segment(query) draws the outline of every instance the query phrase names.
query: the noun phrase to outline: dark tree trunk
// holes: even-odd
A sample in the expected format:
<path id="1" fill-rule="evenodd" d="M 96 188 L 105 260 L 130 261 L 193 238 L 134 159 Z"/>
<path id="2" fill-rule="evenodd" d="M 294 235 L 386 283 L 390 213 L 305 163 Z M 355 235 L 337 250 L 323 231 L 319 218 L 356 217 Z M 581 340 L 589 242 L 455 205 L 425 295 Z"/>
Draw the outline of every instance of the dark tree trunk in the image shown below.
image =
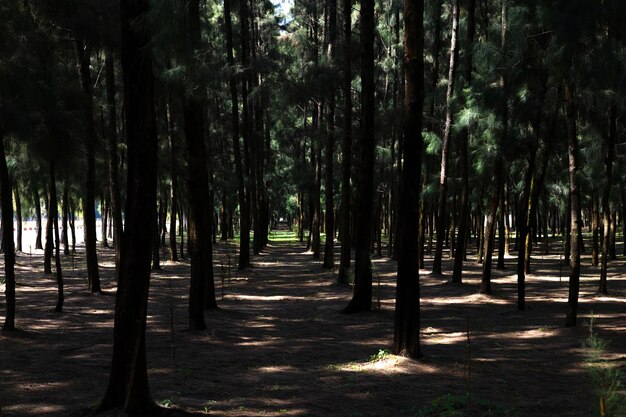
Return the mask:
<path id="1" fill-rule="evenodd" d="M 595 189 L 592 194 L 592 208 L 591 217 L 592 239 L 592 253 L 591 262 L 592 266 L 598 266 L 599 254 L 599 221 L 600 223 L 599 204 Z"/>
<path id="2" fill-rule="evenodd" d="M 566 322 L 566 327 L 575 326 L 577 323 L 577 312 L 579 291 L 580 271 L 580 253 L 579 240 L 581 233 L 581 220 L 580 197 L 578 171 L 579 169 L 578 142 L 576 120 L 577 115 L 575 101 L 575 92 L 573 84 L 565 83 L 565 93 L 567 124 L 568 150 L 568 161 L 570 205 L 570 268 L 569 283 L 568 306 Z"/>
<path id="3" fill-rule="evenodd" d="M 91 51 L 90 46 L 77 39 L 76 44 L 77 67 L 82 91 L 84 95 L 85 104 L 83 117 L 85 121 L 84 143 L 86 152 L 87 170 L 85 178 L 85 194 L 83 198 L 83 212 L 88 284 L 89 291 L 93 293 L 101 293 L 96 245 L 95 187 L 95 158 L 96 136 L 93 119 L 93 92 L 90 68 Z"/>
<path id="4" fill-rule="evenodd" d="M 333 162 L 335 142 L 335 86 L 333 81 L 330 88 L 330 95 L 328 99 L 327 126 L 327 136 L 325 152 L 325 224 L 326 238 L 325 242 L 323 267 L 330 270 L 334 265 L 334 231 L 335 227 L 334 210 L 334 187 Z M 334 61 L 336 37 L 337 11 L 337 0 L 327 0 L 328 14 L 328 52 L 327 56 L 329 65 L 334 66 Z"/>
<path id="5" fill-rule="evenodd" d="M 504 193 L 505 189 L 504 180 L 502 182 L 502 187 L 500 191 L 500 201 L 498 221 L 498 252 L 497 269 L 501 270 L 505 269 L 504 255 L 505 255 L 505 215 L 505 200 Z"/>
<path id="6" fill-rule="evenodd" d="M 156 407 L 149 392 L 145 347 L 145 334 L 150 276 L 151 249 L 153 236 L 152 225 L 156 210 L 156 193 L 157 139 L 154 106 L 152 65 L 149 32 L 147 26 L 148 0 L 121 0 L 121 42 L 127 146 L 128 151 L 128 183 L 125 215 L 126 226 L 123 236 L 115 314 L 113 350 L 109 382 L 104 398 L 96 411 L 104 411 L 117 408 L 130 415 L 154 415 Z"/>
<path id="7" fill-rule="evenodd" d="M 363 206 L 356 212 L 355 233 L 355 283 L 353 297 L 344 312 L 351 313 L 371 310 L 372 296 L 372 274 L 370 252 L 370 246 L 374 197 L 374 175 L 376 139 L 375 134 L 375 100 L 374 91 L 375 87 L 374 72 L 374 35 L 375 31 L 374 8 L 374 1 L 362 0 L 360 13 L 361 57 L 361 78 L 362 82 L 361 99 L 361 128 L 360 153 L 357 182 L 357 201 Z"/>
<path id="8" fill-rule="evenodd" d="M 468 158 L 469 128 L 464 126 L 460 134 L 460 144 L 459 151 L 462 185 L 459 213 L 458 235 L 457 237 L 453 271 L 452 282 L 460 284 L 462 282 L 463 264 L 465 257 L 469 224 L 469 162 Z M 465 74 L 466 87 L 471 87 L 472 83 L 473 55 L 473 48 L 475 33 L 475 4 L 476 0 L 469 0 L 467 7 L 467 26 Z"/>
<path id="9" fill-rule="evenodd" d="M 15 331 L 16 287 L 14 268 L 15 262 L 15 257 L 13 233 L 11 231 L 13 223 L 13 211 L 12 188 L 9 176 L 6 158 L 4 133 L 0 131 L 0 199 L 1 217 L 4 228 L 4 232 L 2 235 L 2 246 L 4 250 L 5 293 L 6 307 L 6 311 L 5 320 L 3 326 L 3 331 Z"/>
<path id="10" fill-rule="evenodd" d="M 446 95 L 446 113 L 445 124 L 442 142 L 440 170 L 438 186 L 437 226 L 436 228 L 437 238 L 432 271 L 433 275 L 442 275 L 442 257 L 447 216 L 446 206 L 447 200 L 449 152 L 451 134 L 453 122 L 453 113 L 452 102 L 454 91 L 458 53 L 458 45 L 457 41 L 459 24 L 459 0 L 454 0 L 452 12 L 452 28 L 450 48 L 450 56 L 448 78 L 448 83 Z"/>
<path id="11" fill-rule="evenodd" d="M 49 191 L 45 197 L 45 206 L 47 218 L 46 221 L 46 234 L 45 238 L 46 240 L 44 252 L 44 274 L 52 274 L 52 266 L 51 266 L 54 247 L 53 236 L 53 219 L 51 215 L 50 198 Z"/>
<path id="12" fill-rule="evenodd" d="M 62 312 L 64 301 L 64 285 L 60 255 L 60 241 L 58 219 L 58 204 L 56 184 L 55 166 L 53 162 L 50 162 L 49 173 L 50 177 L 50 181 L 49 222 L 51 217 L 54 231 L 55 249 L 54 253 L 55 259 L 55 265 L 57 285 L 57 303 L 55 309 L 56 312 Z"/>
<path id="13" fill-rule="evenodd" d="M 107 232 L 108 220 L 107 216 L 108 208 L 104 194 L 102 194 L 100 208 L 101 206 L 101 244 L 103 248 L 109 248 L 107 236 Z"/>
<path id="14" fill-rule="evenodd" d="M 23 222 L 22 215 L 21 202 L 19 188 L 15 182 L 13 192 L 14 192 L 15 202 L 16 226 L 16 246 L 15 248 L 16 252 L 23 252 L 22 243 Z"/>
<path id="15" fill-rule="evenodd" d="M 62 231 L 63 229 L 62 238 L 64 250 L 64 255 L 66 256 L 70 255 L 68 225 L 70 207 L 69 206 L 69 186 L 66 180 L 63 188 L 62 203 Z"/>
<path id="16" fill-rule="evenodd" d="M 485 294 L 491 294 L 492 259 L 495 237 L 496 216 L 500 198 L 500 191 L 502 187 L 503 173 L 503 162 L 500 155 L 496 164 L 495 173 L 492 187 L 490 201 L 488 206 L 484 231 L 483 243 L 484 247 L 483 252 L 484 256 L 483 261 L 482 278 L 481 282 L 480 293 Z M 506 128 L 502 136 L 506 137 Z M 508 122 L 505 118 L 503 125 Z"/>
<path id="17" fill-rule="evenodd" d="M 614 145 L 616 141 L 617 127 L 616 121 L 617 119 L 617 107 L 615 102 L 612 102 L 609 113 L 609 131 L 606 137 L 605 150 L 605 177 L 602 195 L 602 224 L 603 228 L 601 266 L 601 272 L 598 292 L 601 294 L 608 294 L 607 283 L 607 274 L 611 231 L 610 222 L 611 224 L 609 199 L 612 182 L 612 168 L 614 157 Z M 617 228 L 613 226 L 613 231 Z M 614 245 L 615 239 L 612 240 Z"/>
<path id="18" fill-rule="evenodd" d="M 70 228 L 72 239 L 72 253 L 75 254 L 76 252 L 76 228 L 75 221 L 76 215 L 74 206 L 70 206 L 70 218 L 69 216 L 70 222 Z"/>
<path id="19" fill-rule="evenodd" d="M 177 247 L 176 242 L 177 235 L 176 230 L 176 224 L 178 204 L 178 180 L 177 157 L 178 152 L 174 142 L 173 127 L 171 118 L 170 99 L 169 96 L 166 105 L 166 113 L 167 131 L 170 150 L 171 173 L 170 184 L 170 250 L 170 260 L 174 262 L 178 261 Z"/>
<path id="20" fill-rule="evenodd" d="M 33 191 L 33 203 L 35 208 L 36 226 L 36 230 L 37 228 L 36 234 L 35 249 L 43 249 L 42 238 L 42 220 L 41 205 L 41 201 L 39 191 L 35 188 Z"/>
<path id="21" fill-rule="evenodd" d="M 420 0 L 405 0 L 404 16 L 405 22 L 404 48 L 405 70 L 405 89 L 403 147 L 404 157 L 400 187 L 399 222 L 401 224 L 399 244 L 395 315 L 394 324 L 394 344 L 393 349 L 396 354 L 403 354 L 416 358 L 421 356 L 420 347 L 420 308 L 419 263 L 416 257 L 419 241 L 419 213 L 422 140 L 422 111 L 424 98 L 423 31 L 424 2 Z"/>
<path id="22" fill-rule="evenodd" d="M 352 0 L 342 0 L 343 18 L 343 40 L 344 44 L 343 53 L 343 74 L 344 122 L 342 145 L 341 153 L 342 157 L 341 206 L 341 223 L 340 227 L 341 239 L 341 247 L 340 264 L 337 279 L 339 283 L 348 284 L 350 277 L 350 265 L 352 240 L 351 221 L 351 191 L 350 182 L 352 162 L 352 95 L 351 84 L 352 80 L 351 61 L 351 20 Z"/>
<path id="23" fill-rule="evenodd" d="M 233 136 L 233 140 L 236 169 L 239 169 L 237 164 L 240 165 L 241 176 L 238 174 L 238 181 L 240 208 L 240 239 L 239 262 L 239 269 L 244 269 L 250 266 L 250 241 L 251 219 L 251 194 L 249 176 L 249 129 L 250 125 L 248 103 L 248 77 L 246 72 L 241 81 L 242 123 L 241 133 L 243 141 L 243 148 L 242 157 L 236 157 L 239 150 L 239 138 Z M 248 68 L 248 44 L 249 40 L 248 31 L 248 6 L 246 1 L 240 1 L 239 18 L 240 26 L 241 48 L 241 66 L 247 70 Z M 235 95 L 233 95 L 233 82 L 231 77 L 231 98 L 236 98 L 236 91 L 234 91 Z M 235 106 L 238 101 L 233 101 L 233 120 L 234 122 Z M 233 48 L 228 48 L 230 52 Z M 232 29 L 230 32 L 232 38 Z"/>
<path id="24" fill-rule="evenodd" d="M 193 330 L 202 330 L 206 328 L 204 317 L 204 308 L 217 308 L 214 291 L 214 286 L 212 270 L 212 256 L 211 213 L 213 213 L 210 195 L 206 153 L 204 138 L 205 129 L 203 105 L 200 97 L 186 96 L 183 102 L 184 128 L 188 152 L 189 180 L 189 218 L 191 265 L 191 279 L 189 301 L 189 327 Z M 199 0 L 187 2 L 187 10 L 189 21 L 190 53 L 200 47 L 201 38 Z M 188 56 L 187 61 L 190 66 L 193 62 L 192 57 Z M 212 294 L 212 298 L 207 299 L 207 291 Z"/>
<path id="25" fill-rule="evenodd" d="M 110 200 L 113 228 L 113 242 L 115 251 L 116 281 L 118 277 L 119 265 L 121 253 L 121 244 L 123 229 L 123 222 L 122 217 L 119 166 L 117 147 L 117 116 L 115 94 L 115 76 L 113 58 L 111 51 L 107 51 L 105 62 L 108 121 L 107 147 Z"/>

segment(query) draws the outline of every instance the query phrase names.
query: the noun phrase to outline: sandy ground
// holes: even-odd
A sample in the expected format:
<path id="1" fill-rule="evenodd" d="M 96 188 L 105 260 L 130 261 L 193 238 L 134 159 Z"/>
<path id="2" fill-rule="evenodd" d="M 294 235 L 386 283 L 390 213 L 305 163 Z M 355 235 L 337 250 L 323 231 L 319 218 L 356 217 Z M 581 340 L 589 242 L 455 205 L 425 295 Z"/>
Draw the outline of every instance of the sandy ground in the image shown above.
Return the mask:
<path id="1" fill-rule="evenodd" d="M 528 310 L 522 313 L 516 310 L 515 258 L 508 258 L 506 271 L 494 271 L 494 297 L 478 295 L 479 267 L 470 256 L 461 287 L 422 273 L 422 347 L 425 359 L 419 362 L 383 353 L 374 361 L 372 356 L 390 347 L 393 335 L 394 261 L 374 257 L 376 312 L 353 315 L 339 314 L 351 296 L 351 288 L 335 284 L 333 272 L 323 270 L 300 243 L 273 243 L 264 254 L 253 258 L 253 268 L 243 272 L 235 270 L 236 248 L 223 242 L 216 246 L 215 276 L 220 310 L 206 313 L 208 330 L 194 333 L 187 330 L 188 261 L 177 263 L 163 262 L 163 269 L 152 276 L 147 336 L 149 376 L 153 397 L 159 403 L 217 416 L 411 416 L 439 395 L 466 393 L 514 409 L 518 416 L 593 416 L 597 401 L 585 363 L 584 340 L 590 330 L 584 325 L 593 313 L 599 335 L 610 342 L 606 358 L 622 368 L 626 359 L 626 284 L 624 258 L 611 263 L 608 298 L 596 296 L 598 270 L 584 260 L 580 307 L 581 326 L 563 329 L 567 295 L 567 267 L 560 268 L 558 256 L 536 256 L 527 287 Z M 14 334 L 0 333 L 0 414 L 7 417 L 65 415 L 96 403 L 105 390 L 110 362 L 114 300 L 112 250 L 104 249 L 99 252 L 104 295 L 88 294 L 83 257 L 65 258 L 66 296 L 64 313 L 53 313 L 56 298 L 54 277 L 43 275 L 42 254 L 18 255 L 17 325 L 22 330 Z M 451 260 L 444 260 L 444 271 L 451 271 Z M 5 304 L 2 296 L 0 318 L 4 321 Z"/>

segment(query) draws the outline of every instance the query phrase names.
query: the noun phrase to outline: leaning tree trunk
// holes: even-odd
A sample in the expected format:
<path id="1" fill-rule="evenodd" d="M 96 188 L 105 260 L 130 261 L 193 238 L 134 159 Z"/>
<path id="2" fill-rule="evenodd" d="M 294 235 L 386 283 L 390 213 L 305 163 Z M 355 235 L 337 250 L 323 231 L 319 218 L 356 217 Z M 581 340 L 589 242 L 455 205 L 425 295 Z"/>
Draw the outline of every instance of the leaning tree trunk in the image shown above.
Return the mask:
<path id="1" fill-rule="evenodd" d="M 82 40 L 76 39 L 76 45 L 77 67 L 82 91 L 84 96 L 85 103 L 83 116 L 85 124 L 84 141 L 86 153 L 86 162 L 87 170 L 85 178 L 85 194 L 83 198 L 83 211 L 86 257 L 89 292 L 96 293 L 101 293 L 96 246 L 95 188 L 95 169 L 96 135 L 93 118 L 93 92 L 90 65 L 91 54 L 89 45 L 84 44 Z"/>
<path id="2" fill-rule="evenodd" d="M 124 90 L 124 106 L 126 126 L 128 165 L 127 195 L 125 215 L 126 227 L 123 236 L 114 326 L 113 354 L 107 391 L 97 411 L 104 411 L 117 408 L 130 415 L 155 415 L 156 408 L 149 391 L 145 347 L 145 334 L 150 276 L 151 251 L 153 235 L 152 224 L 156 211 L 156 192 L 157 140 L 153 90 L 153 80 L 150 37 L 147 25 L 148 0 L 121 0 L 121 56 Z"/>
<path id="3" fill-rule="evenodd" d="M 602 222 L 603 232 L 601 252 L 601 270 L 599 286 L 598 290 L 600 294 L 608 294 L 607 283 L 607 275 L 609 252 L 609 247 L 611 231 L 610 222 L 611 224 L 609 199 L 612 182 L 612 168 L 614 157 L 614 145 L 616 140 L 617 128 L 616 119 L 617 121 L 617 111 L 616 103 L 612 101 L 609 114 L 609 131 L 606 137 L 605 154 L 605 180 L 602 195 Z M 626 222 L 626 219 L 621 220 Z"/>
<path id="4" fill-rule="evenodd" d="M 400 185 L 399 224 L 401 224 L 399 240 L 395 317 L 394 322 L 394 352 L 416 358 L 421 356 L 419 335 L 420 321 L 419 263 L 416 257 L 419 241 L 419 207 L 421 183 L 422 123 L 422 111 L 424 98 L 423 25 L 424 2 L 420 0 L 405 0 L 404 17 L 405 103 L 404 101 L 403 144 L 404 160 Z"/>
<path id="5" fill-rule="evenodd" d="M 12 189 L 9 176 L 5 150 L 5 141 L 3 132 L 0 132 L 0 199 L 1 217 L 4 228 L 4 232 L 2 235 L 2 246 L 4 250 L 5 293 L 6 305 L 6 310 L 5 321 L 2 329 L 5 331 L 15 331 L 16 287 L 14 268 L 15 262 L 15 257 L 13 233 L 11 231 L 13 223 L 13 212 Z"/>
<path id="6" fill-rule="evenodd" d="M 205 128 L 203 106 L 200 97 L 186 96 L 183 103 L 184 127 L 188 153 L 189 179 L 189 215 L 188 220 L 190 228 L 191 277 L 189 301 L 189 327 L 193 330 L 202 330 L 206 328 L 204 317 L 204 308 L 217 308 L 215 296 L 212 268 L 212 240 L 211 227 L 212 205 L 209 199 L 209 183 L 204 135 Z M 189 20 L 188 27 L 192 50 L 198 50 L 201 38 L 199 0 L 187 2 Z M 188 65 L 192 66 L 193 62 L 192 56 L 188 56 Z M 208 289 L 212 297 L 206 299 Z"/>
<path id="7" fill-rule="evenodd" d="M 442 275 L 442 257 L 447 216 L 446 205 L 447 200 L 449 149 L 453 120 L 452 102 L 454 91 L 458 51 L 458 45 L 457 41 L 459 24 L 459 0 L 454 0 L 452 14 L 452 30 L 450 48 L 450 56 L 448 78 L 448 84 L 446 94 L 446 114 L 444 132 L 442 140 L 440 170 L 438 186 L 437 225 L 436 230 L 437 236 L 435 252 L 432 270 L 433 275 Z"/>
<path id="8" fill-rule="evenodd" d="M 108 165 L 110 200 L 113 228 L 113 242 L 115 251 L 116 281 L 118 276 L 121 252 L 121 245 L 123 229 L 122 211 L 121 206 L 120 180 L 118 155 L 117 124 L 117 116 L 115 94 L 115 75 L 112 51 L 108 50 L 106 54 L 105 62 L 106 90 L 106 94 L 108 114 L 108 126 L 107 143 Z"/>
<path id="9" fill-rule="evenodd" d="M 375 137 L 375 98 L 374 91 L 375 87 L 374 72 L 374 35 L 375 31 L 374 8 L 374 2 L 369 0 L 362 0 L 360 16 L 361 48 L 361 78 L 362 82 L 361 99 L 361 120 L 362 128 L 360 144 L 360 153 L 357 182 L 357 200 L 362 206 L 356 211 L 355 234 L 355 281 L 353 297 L 344 312 L 351 313 L 371 310 L 372 296 L 372 275 L 370 249 L 374 195 L 373 185 L 374 181 L 375 151 L 376 142 Z"/>
<path id="10" fill-rule="evenodd" d="M 63 188 L 62 203 L 62 231 L 63 229 L 62 238 L 64 250 L 64 256 L 70 256 L 69 239 L 69 232 L 68 228 L 69 212 L 70 211 L 69 204 L 69 186 L 66 180 Z"/>
<path id="11" fill-rule="evenodd" d="M 351 227 L 351 190 L 350 183 L 352 163 L 352 90 L 351 86 L 352 80 L 351 61 L 350 57 L 351 51 L 351 20 L 352 0 L 342 0 L 343 16 L 343 27 L 344 43 L 343 72 L 344 122 L 342 145 L 341 153 L 342 157 L 341 204 L 341 222 L 340 226 L 341 242 L 341 247 L 340 264 L 337 279 L 339 283 L 346 284 L 350 281 L 351 238 L 352 234 Z"/>
<path id="12" fill-rule="evenodd" d="M 575 92 L 573 84 L 565 83 L 565 93 L 567 124 L 568 150 L 568 160 L 570 207 L 570 263 L 568 305 L 566 324 L 567 327 L 577 325 L 577 313 L 580 279 L 580 253 L 579 240 L 581 232 L 581 222 L 580 199 L 579 183 L 578 172 L 579 168 L 578 155 L 578 144 L 576 120 Z"/>

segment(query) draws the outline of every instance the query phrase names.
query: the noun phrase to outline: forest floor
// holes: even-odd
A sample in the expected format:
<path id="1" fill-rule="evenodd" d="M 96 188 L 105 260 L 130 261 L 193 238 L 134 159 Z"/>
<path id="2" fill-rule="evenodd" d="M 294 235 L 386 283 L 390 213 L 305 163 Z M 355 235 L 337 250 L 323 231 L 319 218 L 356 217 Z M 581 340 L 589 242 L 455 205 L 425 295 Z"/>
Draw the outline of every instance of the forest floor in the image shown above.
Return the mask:
<path id="1" fill-rule="evenodd" d="M 605 359 L 623 369 L 626 358 L 626 268 L 623 256 L 610 264 L 609 297 L 596 295 L 598 271 L 584 258 L 579 310 L 580 326 L 563 328 L 567 297 L 567 266 L 560 267 L 559 257 L 537 255 L 533 260 L 534 273 L 527 277 L 527 311 L 516 310 L 515 258 L 506 258 L 506 271 L 494 270 L 493 297 L 478 294 L 480 269 L 471 256 L 466 264 L 463 285 L 453 285 L 422 270 L 422 362 L 389 355 L 393 334 L 395 261 L 374 256 L 374 293 L 377 310 L 366 314 L 346 315 L 340 313 L 350 299 L 352 288 L 336 284 L 334 272 L 324 270 L 300 242 L 272 242 L 265 253 L 252 257 L 253 269 L 236 271 L 236 248 L 231 244 L 216 244 L 215 271 L 219 310 L 206 312 L 208 330 L 194 333 L 187 330 L 188 261 L 177 263 L 165 262 L 152 278 L 147 333 L 147 352 L 151 392 L 158 403 L 216 416 L 416 416 L 420 409 L 442 395 L 471 393 L 472 397 L 503 406 L 521 417 L 592 417 L 598 401 L 590 376 L 583 343 L 589 333 L 587 322 L 593 315 L 598 335 L 609 342 Z M 5 417 L 66 415 L 96 403 L 105 391 L 110 363 L 115 284 L 112 251 L 106 248 L 99 251 L 103 295 L 88 294 L 83 257 L 65 258 L 66 299 L 64 313 L 55 313 L 56 291 L 54 277 L 43 275 L 42 256 L 19 254 L 17 270 L 17 334 L 0 333 L 0 414 Z M 0 298 L 0 319 L 4 320 L 4 297 Z M 451 260 L 445 260 L 444 271 L 451 271 Z M 232 267 L 228 273 L 228 256 Z"/>

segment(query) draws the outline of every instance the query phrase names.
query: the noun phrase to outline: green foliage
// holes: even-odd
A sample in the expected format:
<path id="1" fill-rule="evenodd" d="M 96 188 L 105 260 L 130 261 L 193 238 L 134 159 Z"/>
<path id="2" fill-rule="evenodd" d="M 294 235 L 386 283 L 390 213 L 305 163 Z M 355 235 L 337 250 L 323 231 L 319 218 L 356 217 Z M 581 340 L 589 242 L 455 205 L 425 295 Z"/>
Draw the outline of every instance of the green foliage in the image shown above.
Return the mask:
<path id="1" fill-rule="evenodd" d="M 390 355 L 390 351 L 387 349 L 379 349 L 377 353 L 373 354 L 368 357 L 368 361 L 371 362 L 375 362 L 385 360 Z"/>
<path id="2" fill-rule="evenodd" d="M 599 337 L 593 328 L 595 320 L 592 316 L 589 322 L 589 335 L 583 344 L 587 356 L 586 360 L 589 366 L 588 370 L 592 378 L 595 392 L 598 398 L 599 416 L 616 417 L 626 415 L 626 394 L 625 387 L 626 375 L 614 364 L 609 362 L 605 359 L 608 342 Z"/>
<path id="3" fill-rule="evenodd" d="M 515 417 L 516 415 L 513 411 L 503 406 L 495 404 L 464 395 L 454 395 L 448 394 L 434 400 L 428 405 L 420 409 L 417 414 L 418 417 Z"/>

